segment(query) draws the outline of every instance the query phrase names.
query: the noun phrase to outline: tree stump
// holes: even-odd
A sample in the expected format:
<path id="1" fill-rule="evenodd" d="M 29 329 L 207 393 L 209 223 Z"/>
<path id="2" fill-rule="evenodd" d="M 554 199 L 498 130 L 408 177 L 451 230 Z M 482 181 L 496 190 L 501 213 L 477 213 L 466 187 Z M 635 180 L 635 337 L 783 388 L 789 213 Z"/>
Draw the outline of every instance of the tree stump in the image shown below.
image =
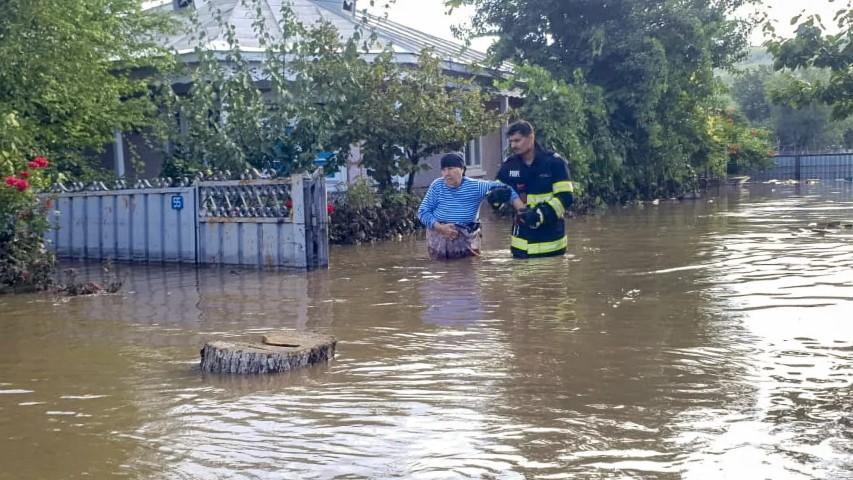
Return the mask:
<path id="1" fill-rule="evenodd" d="M 207 342 L 201 351 L 201 371 L 215 373 L 250 374 L 279 373 L 328 361 L 335 356 L 336 339 L 331 336 L 305 332 L 285 332 L 264 337 L 260 343 L 217 341 Z"/>

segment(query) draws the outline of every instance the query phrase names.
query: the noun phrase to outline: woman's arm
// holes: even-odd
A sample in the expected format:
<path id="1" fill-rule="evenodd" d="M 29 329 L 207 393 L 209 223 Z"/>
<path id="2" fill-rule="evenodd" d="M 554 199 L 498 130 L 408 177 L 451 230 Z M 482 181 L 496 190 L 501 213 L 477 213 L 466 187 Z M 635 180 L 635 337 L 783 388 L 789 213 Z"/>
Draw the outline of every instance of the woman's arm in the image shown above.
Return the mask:
<path id="1" fill-rule="evenodd" d="M 419 207 L 417 216 L 423 225 L 429 229 L 433 228 L 437 220 L 434 215 L 434 212 L 437 207 L 439 194 L 437 190 L 437 183 L 434 182 L 428 190 Z"/>

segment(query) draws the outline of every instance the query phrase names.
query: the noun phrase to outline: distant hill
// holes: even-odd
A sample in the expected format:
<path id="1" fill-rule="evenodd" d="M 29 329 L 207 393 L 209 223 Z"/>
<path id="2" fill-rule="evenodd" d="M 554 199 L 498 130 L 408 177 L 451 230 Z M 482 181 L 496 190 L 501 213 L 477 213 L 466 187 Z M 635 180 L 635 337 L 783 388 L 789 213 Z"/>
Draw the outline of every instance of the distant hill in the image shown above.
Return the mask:
<path id="1" fill-rule="evenodd" d="M 742 61 L 734 65 L 734 71 L 715 69 L 715 76 L 725 84 L 730 86 L 736 74 L 733 72 L 748 70 L 763 66 L 772 67 L 773 58 L 765 48 L 760 46 L 751 46 L 747 57 Z"/>
<path id="2" fill-rule="evenodd" d="M 741 62 L 736 65 L 736 69 L 747 69 L 765 65 L 770 66 L 773 62 L 773 58 L 765 48 L 760 46 L 752 46 L 747 57 Z"/>

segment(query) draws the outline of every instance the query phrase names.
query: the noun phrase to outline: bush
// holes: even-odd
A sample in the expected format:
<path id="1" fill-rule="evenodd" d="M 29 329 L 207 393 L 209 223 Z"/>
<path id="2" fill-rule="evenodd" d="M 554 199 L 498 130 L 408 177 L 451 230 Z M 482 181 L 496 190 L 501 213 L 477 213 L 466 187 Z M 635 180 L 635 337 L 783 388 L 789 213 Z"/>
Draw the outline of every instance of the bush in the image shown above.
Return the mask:
<path id="1" fill-rule="evenodd" d="M 330 210 L 330 242 L 334 244 L 356 244 L 388 239 L 413 233 L 420 229 L 421 225 L 417 218 L 417 211 L 421 200 L 418 196 L 404 192 L 388 191 L 381 194 L 375 192 L 367 180 L 362 179 L 350 186 L 344 196 L 334 202 L 334 208 Z"/>
<path id="2" fill-rule="evenodd" d="M 33 187 L 38 187 L 45 181 L 42 172 L 49 165 L 45 157 L 35 157 L 25 168 L 15 169 L 16 173 L 5 176 L 4 182 L 0 189 L 0 292 L 42 290 L 51 285 L 55 264 L 55 256 L 46 250 L 44 242 L 45 233 L 50 228 L 45 210 L 51 206 L 49 202 L 41 204 L 33 192 Z"/>

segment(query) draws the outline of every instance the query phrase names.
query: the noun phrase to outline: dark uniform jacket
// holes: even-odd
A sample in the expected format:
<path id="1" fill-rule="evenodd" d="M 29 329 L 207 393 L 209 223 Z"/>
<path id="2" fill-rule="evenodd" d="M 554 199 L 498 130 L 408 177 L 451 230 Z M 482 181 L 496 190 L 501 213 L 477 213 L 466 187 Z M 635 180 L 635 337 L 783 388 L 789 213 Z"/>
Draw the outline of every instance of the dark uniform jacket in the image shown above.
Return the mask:
<path id="1" fill-rule="evenodd" d="M 535 229 L 528 225 L 518 224 L 514 226 L 511 247 L 513 257 L 521 258 L 560 255 L 566 252 L 567 242 L 565 231 L 564 213 L 571 206 L 573 187 L 570 178 L 567 162 L 557 154 L 537 147 L 533 163 L 528 167 L 520 155 L 512 155 L 505 160 L 497 176 L 498 180 L 512 187 L 526 204 L 528 209 L 537 209 L 541 212 L 542 224 Z"/>

